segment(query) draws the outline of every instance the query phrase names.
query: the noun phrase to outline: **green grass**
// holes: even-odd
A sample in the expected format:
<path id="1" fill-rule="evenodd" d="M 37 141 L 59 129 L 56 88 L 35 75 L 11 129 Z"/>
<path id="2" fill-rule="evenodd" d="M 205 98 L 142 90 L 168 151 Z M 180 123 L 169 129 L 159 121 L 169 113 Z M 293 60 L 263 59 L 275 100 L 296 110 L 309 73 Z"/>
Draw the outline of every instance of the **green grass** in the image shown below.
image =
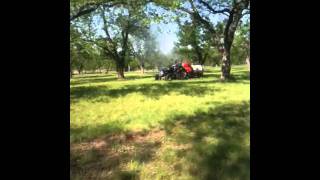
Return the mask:
<path id="1" fill-rule="evenodd" d="M 71 86 L 71 111 L 70 130 L 71 146 L 88 146 L 87 150 L 71 150 L 71 179 L 207 179 L 249 179 L 249 140 L 250 84 L 249 75 L 246 66 L 234 66 L 232 70 L 233 80 L 228 82 L 219 82 L 220 69 L 207 67 L 204 78 L 188 80 L 154 81 L 154 73 L 150 72 L 143 75 L 135 72 L 126 73 L 126 80 L 117 80 L 114 73 L 106 74 L 95 74 L 76 76 L 70 80 Z M 87 145 L 98 140 L 107 143 L 103 148 L 92 147 Z"/>

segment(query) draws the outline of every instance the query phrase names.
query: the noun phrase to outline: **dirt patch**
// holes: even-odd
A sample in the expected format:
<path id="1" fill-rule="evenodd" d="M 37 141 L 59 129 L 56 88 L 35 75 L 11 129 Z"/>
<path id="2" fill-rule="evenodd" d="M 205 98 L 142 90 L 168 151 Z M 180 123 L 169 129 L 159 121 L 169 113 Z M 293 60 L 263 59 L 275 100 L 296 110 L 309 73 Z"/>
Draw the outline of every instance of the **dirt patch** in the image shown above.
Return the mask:
<path id="1" fill-rule="evenodd" d="M 126 139 L 127 141 L 140 142 L 151 141 L 155 141 L 161 142 L 163 139 L 165 135 L 165 131 L 161 130 L 156 130 L 148 133 L 142 132 L 132 134 L 128 134 L 126 135 Z"/>
<path id="2" fill-rule="evenodd" d="M 120 175 L 127 162 L 134 161 L 141 163 L 146 163 L 151 160 L 152 160 L 158 150 L 161 146 L 165 136 L 165 130 L 153 130 L 148 132 L 138 132 L 123 134 L 118 134 L 108 135 L 86 142 L 71 144 L 70 159 L 70 171 L 72 179 L 76 177 L 82 179 L 103 179 L 101 178 L 113 179 L 115 175 Z"/>
<path id="3" fill-rule="evenodd" d="M 97 150 L 104 150 L 108 149 L 112 147 L 112 145 L 119 144 L 130 144 L 134 143 L 151 142 L 161 142 L 163 139 L 165 135 L 165 131 L 163 130 L 152 130 L 154 131 L 144 132 L 139 132 L 123 134 L 117 134 L 109 135 L 95 139 L 91 141 L 79 143 L 75 143 L 71 144 L 71 151 L 86 151 L 94 149 Z"/>

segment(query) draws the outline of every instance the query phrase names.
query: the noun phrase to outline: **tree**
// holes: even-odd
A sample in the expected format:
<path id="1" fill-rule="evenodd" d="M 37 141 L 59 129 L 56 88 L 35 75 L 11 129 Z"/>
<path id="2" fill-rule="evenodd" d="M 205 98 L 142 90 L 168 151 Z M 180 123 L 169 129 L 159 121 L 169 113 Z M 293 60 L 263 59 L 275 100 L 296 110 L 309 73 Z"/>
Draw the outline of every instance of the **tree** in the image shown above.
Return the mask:
<path id="1" fill-rule="evenodd" d="M 70 21 L 74 23 L 80 20 L 92 19 L 94 17 L 100 12 L 100 16 L 103 20 L 103 30 L 107 37 L 94 38 L 90 37 L 85 40 L 92 41 L 97 44 L 105 50 L 104 55 L 110 59 L 114 60 L 116 65 L 116 69 L 118 73 L 118 78 L 124 79 L 124 73 L 123 73 L 125 64 L 128 64 L 130 60 L 130 36 L 134 36 L 137 31 L 145 29 L 146 21 L 142 22 L 143 18 L 146 18 L 142 10 L 141 12 L 143 6 L 152 1 L 144 0 L 137 0 L 139 1 L 131 0 L 86 0 L 88 1 L 80 0 L 71 0 L 70 5 Z M 86 22 L 83 24 L 89 24 L 90 28 L 90 22 Z M 120 14 L 118 10 L 122 11 Z"/>
<path id="2" fill-rule="evenodd" d="M 160 2 L 164 0 L 71 0 L 70 3 L 70 21 L 73 21 L 83 16 L 92 14 L 100 8 L 105 8 L 120 7 L 120 6 L 133 4 L 138 6 L 153 2 Z"/>
<path id="3" fill-rule="evenodd" d="M 245 11 L 249 6 L 249 0 L 219 0 L 215 1 L 193 0 L 188 0 L 191 6 L 191 10 L 182 6 L 179 7 L 179 9 L 189 14 L 193 20 L 202 25 L 210 32 L 215 42 L 219 42 L 220 40 L 217 35 L 216 31 L 213 24 L 210 19 L 210 16 L 218 14 L 227 16 L 224 29 L 223 48 L 223 54 L 221 62 L 221 79 L 224 80 L 230 78 L 231 64 L 230 54 L 235 32 L 239 22 L 243 15 L 243 12 L 248 13 Z"/>
<path id="4" fill-rule="evenodd" d="M 70 47 L 70 66 L 71 64 L 70 72 L 71 70 L 70 74 L 72 74 L 72 70 L 73 68 L 77 69 L 78 73 L 80 74 L 84 69 L 85 65 L 87 62 L 86 61 L 91 58 L 92 49 L 89 48 L 91 48 L 86 42 L 85 43 L 81 37 L 81 34 L 73 27 L 75 26 L 71 26 Z"/>
<path id="5" fill-rule="evenodd" d="M 179 49 L 178 53 L 182 54 L 188 58 L 190 58 L 202 65 L 203 65 L 209 56 L 210 50 L 212 46 L 211 38 L 209 38 L 208 39 L 206 30 L 205 28 L 204 30 L 202 26 L 197 26 L 197 24 L 193 21 L 189 22 L 185 22 L 183 25 L 178 19 L 178 25 L 179 23 L 180 30 L 178 34 L 178 42 L 176 45 Z"/>
<path id="6" fill-rule="evenodd" d="M 249 66 L 249 71 L 250 69 L 250 19 L 249 19 L 241 26 L 240 30 L 240 34 L 239 32 L 241 41 L 242 42 L 240 46 L 244 49 L 245 49 L 246 58 L 246 62 Z"/>
<path id="7" fill-rule="evenodd" d="M 71 0 L 70 3 L 70 21 L 73 21 L 82 16 L 87 15 L 96 11 L 100 8 L 102 7 L 107 8 L 114 7 L 126 4 L 129 1 L 123 0 Z"/>
<path id="8" fill-rule="evenodd" d="M 144 32 L 142 30 L 140 33 L 141 36 L 137 38 L 135 38 L 134 43 L 135 46 L 134 55 L 135 56 L 137 61 L 138 61 L 141 73 L 143 74 L 146 66 L 146 63 L 151 64 L 155 61 L 158 51 L 158 47 L 155 35 L 149 30 Z"/>
<path id="9" fill-rule="evenodd" d="M 236 64 L 241 64 L 246 63 L 246 59 L 250 58 L 249 57 L 249 32 L 249 23 L 240 23 L 238 28 L 236 32 L 235 33 L 234 41 L 232 47 L 231 55 L 231 59 L 233 59 L 233 63 Z"/>
<path id="10" fill-rule="evenodd" d="M 136 1 L 132 0 L 71 0 L 71 26 L 79 25 L 75 28 L 78 34 L 70 35 L 78 38 L 72 38 L 72 43 L 70 64 L 79 69 L 85 64 L 84 68 L 100 68 L 101 63 L 98 61 L 93 61 L 91 56 L 95 54 L 96 48 L 92 44 L 99 46 L 103 51 L 102 55 L 107 59 L 113 60 L 119 78 L 124 78 L 124 68 L 134 60 L 138 61 L 142 74 L 146 65 L 158 67 L 171 61 L 169 57 L 156 52 L 155 48 L 149 45 L 146 38 L 148 26 L 152 20 L 159 21 L 166 17 L 172 20 L 177 19 L 167 14 L 158 15 L 160 13 L 144 9 L 146 5 L 151 2 L 169 11 L 182 12 L 190 15 L 191 23 L 184 23 L 181 25 L 180 38 L 178 48 L 180 54 L 186 54 L 191 58 L 203 64 L 207 61 L 214 64 L 218 56 L 216 50 L 223 50 L 221 54 L 221 79 L 227 79 L 230 77 L 231 63 L 231 59 L 235 59 L 233 62 L 238 63 L 244 54 L 243 49 L 250 49 L 242 46 L 246 39 L 244 35 L 235 35 L 239 23 L 244 14 L 248 14 L 249 0 L 217 0 L 213 1 L 195 0 L 174 0 L 170 1 L 162 0 L 140 0 Z M 101 20 L 103 26 L 102 30 L 105 35 L 98 35 L 99 30 L 90 28 L 92 21 L 97 21 L 97 19 Z M 218 14 L 225 16 L 216 23 L 212 18 Z M 134 48 L 134 42 L 137 38 L 141 41 L 139 49 Z M 240 55 L 241 57 L 236 59 L 233 56 Z M 191 44 L 191 49 L 185 48 Z M 246 53 L 248 59 L 250 53 Z"/>
<path id="11" fill-rule="evenodd" d="M 224 32 L 224 52 L 222 60 L 222 64 L 221 71 L 222 71 L 221 78 L 223 80 L 230 77 L 231 65 L 230 55 L 231 53 L 231 48 L 233 41 L 235 32 L 238 24 L 242 16 L 242 12 L 247 8 L 249 4 L 249 0 L 245 0 L 239 1 L 240 0 L 235 0 L 232 6 L 230 11 L 229 16 Z"/>
<path id="12" fill-rule="evenodd" d="M 105 37 L 100 37 L 100 45 L 104 50 L 105 55 L 114 61 L 116 65 L 116 69 L 119 79 L 124 79 L 124 71 L 126 63 L 128 63 L 128 60 L 131 53 L 132 47 L 129 36 L 139 36 L 141 31 L 147 31 L 148 27 L 144 20 L 146 16 L 142 10 L 142 7 L 129 5 L 120 8 L 116 8 L 110 9 L 102 8 L 100 14 L 103 21 L 103 30 L 105 33 Z"/>

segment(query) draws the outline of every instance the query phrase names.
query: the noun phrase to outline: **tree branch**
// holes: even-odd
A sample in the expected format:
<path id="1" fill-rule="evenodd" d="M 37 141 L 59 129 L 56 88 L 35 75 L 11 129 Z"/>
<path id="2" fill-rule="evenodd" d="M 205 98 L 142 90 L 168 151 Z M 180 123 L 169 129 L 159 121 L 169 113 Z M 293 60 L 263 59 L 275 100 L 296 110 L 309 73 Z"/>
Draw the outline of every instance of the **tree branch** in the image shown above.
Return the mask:
<path id="1" fill-rule="evenodd" d="M 229 8 L 225 8 L 221 10 L 216 10 L 211 7 L 208 3 L 203 1 L 204 0 L 199 0 L 199 2 L 205 6 L 211 13 L 216 14 L 221 13 L 227 15 L 229 15 L 224 13 L 230 13 L 230 9 Z"/>
<path id="2" fill-rule="evenodd" d="M 87 3 L 79 8 L 79 11 L 75 13 L 76 14 L 70 16 L 70 21 L 72 21 L 83 15 L 88 14 L 95 11 L 96 10 L 100 7 L 108 8 L 120 5 L 127 5 L 128 3 L 128 1 L 124 1 L 126 0 L 122 1 L 115 2 L 101 3 L 103 2 L 97 3 Z M 154 1 L 155 0 L 146 0 L 145 3 L 150 3 Z"/>
<path id="3" fill-rule="evenodd" d="M 113 3 L 88 3 L 79 8 L 79 10 L 75 15 L 71 15 L 70 20 L 71 21 L 75 20 L 76 19 L 81 16 L 88 14 L 96 10 L 101 6 L 105 8 L 108 8 L 113 7 L 119 5 L 123 5 L 127 3 L 125 2 L 115 2 Z"/>
<path id="4" fill-rule="evenodd" d="M 210 22 L 202 18 L 199 14 L 199 13 L 192 11 L 191 11 L 187 9 L 182 7 L 182 8 L 179 9 L 191 15 L 193 19 L 201 23 L 212 33 L 216 33 L 216 32 Z"/>
<path id="5" fill-rule="evenodd" d="M 193 21 L 195 20 L 199 22 L 204 25 L 207 30 L 209 30 L 209 31 L 212 35 L 213 41 L 219 44 L 220 44 L 220 43 L 219 39 L 220 40 L 219 36 L 216 31 L 214 27 L 213 26 L 210 22 L 202 18 L 198 13 L 190 11 L 190 10 L 184 8 L 180 8 L 180 10 L 181 10 L 188 13 L 192 16 Z"/>
<path id="6" fill-rule="evenodd" d="M 71 14 L 70 21 L 72 21 L 83 15 L 88 14 L 94 11 L 98 8 L 100 4 L 90 3 L 88 3 L 79 8 L 79 10 L 76 14 L 72 15 Z"/>
<path id="7" fill-rule="evenodd" d="M 245 12 L 240 16 L 242 17 L 246 15 L 250 14 L 250 10 L 249 10 Z"/>
<path id="8" fill-rule="evenodd" d="M 106 40 L 110 42 L 112 46 L 112 50 L 113 52 L 110 51 L 114 57 L 119 57 L 119 55 L 117 51 L 115 42 L 112 39 L 108 31 L 107 25 L 107 21 L 104 12 L 105 14 L 105 7 L 103 7 L 103 12 L 102 10 L 101 14 L 103 21 L 103 28 L 107 36 Z"/>

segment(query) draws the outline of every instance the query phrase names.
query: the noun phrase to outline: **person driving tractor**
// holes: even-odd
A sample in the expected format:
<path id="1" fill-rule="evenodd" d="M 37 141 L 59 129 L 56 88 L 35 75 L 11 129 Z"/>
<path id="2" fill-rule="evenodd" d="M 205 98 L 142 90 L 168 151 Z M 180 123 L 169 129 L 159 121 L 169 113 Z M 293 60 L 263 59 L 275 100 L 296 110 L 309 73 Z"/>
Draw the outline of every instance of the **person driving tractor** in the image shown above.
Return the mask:
<path id="1" fill-rule="evenodd" d="M 183 59 L 182 65 L 185 70 L 186 74 L 185 79 L 189 79 L 192 71 L 193 71 L 192 67 L 191 66 L 191 62 L 190 61 L 185 59 L 184 61 Z"/>

